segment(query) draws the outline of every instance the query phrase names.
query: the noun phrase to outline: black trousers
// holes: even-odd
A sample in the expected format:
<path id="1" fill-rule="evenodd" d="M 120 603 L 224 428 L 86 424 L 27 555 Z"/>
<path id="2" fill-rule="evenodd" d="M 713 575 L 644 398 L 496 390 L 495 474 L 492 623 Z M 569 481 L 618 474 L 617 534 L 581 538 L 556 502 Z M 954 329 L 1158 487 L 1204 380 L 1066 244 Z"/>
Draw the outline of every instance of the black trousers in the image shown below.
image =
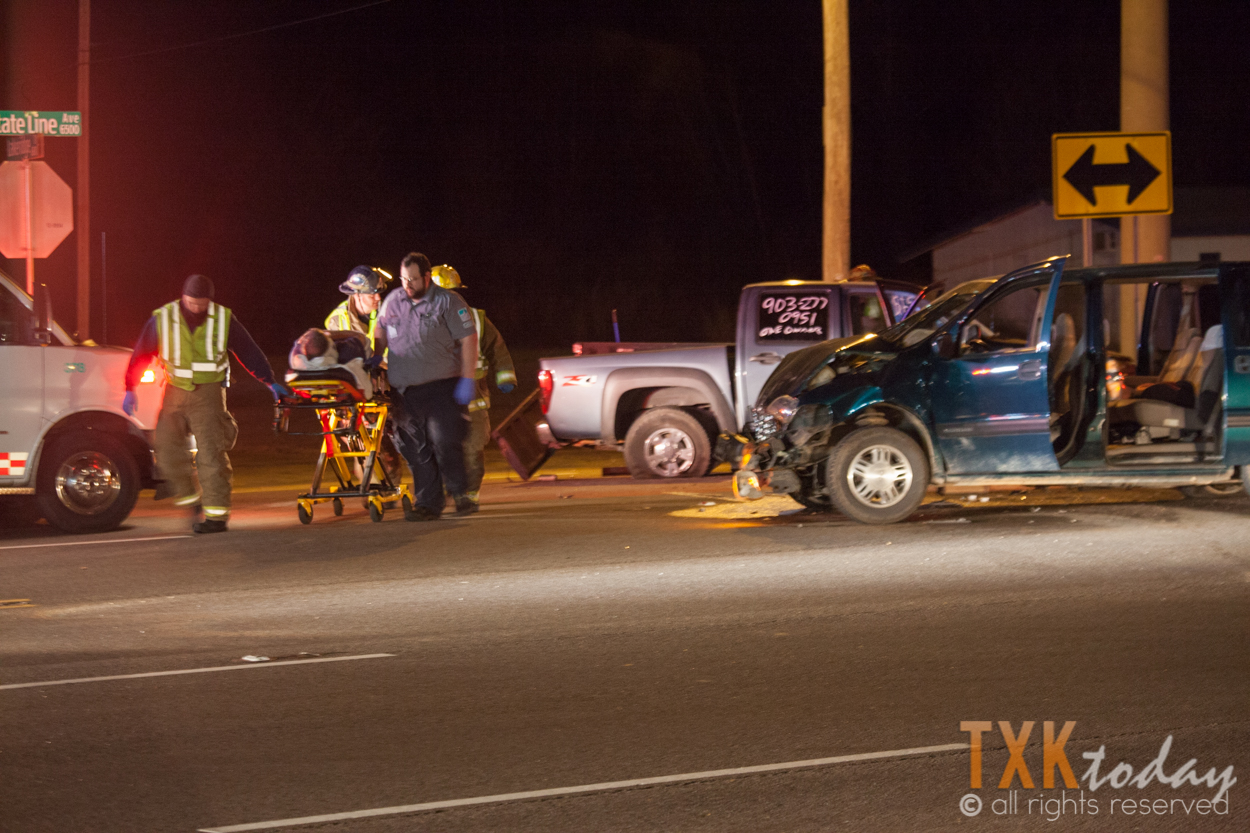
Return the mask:
<path id="1" fill-rule="evenodd" d="M 461 496 L 468 490 L 464 464 L 463 443 L 467 426 L 467 415 L 462 407 L 456 404 L 453 396 L 457 377 L 404 388 L 400 396 L 395 398 L 395 422 L 397 443 L 413 474 L 416 505 L 441 513 L 445 503 L 444 490 L 453 497 Z"/>

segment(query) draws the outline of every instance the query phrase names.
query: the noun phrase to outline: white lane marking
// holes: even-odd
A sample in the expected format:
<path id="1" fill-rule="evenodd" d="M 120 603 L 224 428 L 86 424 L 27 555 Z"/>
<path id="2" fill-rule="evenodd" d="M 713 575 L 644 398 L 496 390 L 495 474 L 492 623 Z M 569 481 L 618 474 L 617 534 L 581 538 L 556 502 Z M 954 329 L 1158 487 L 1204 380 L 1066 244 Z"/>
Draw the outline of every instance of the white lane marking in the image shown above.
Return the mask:
<path id="1" fill-rule="evenodd" d="M 74 541 L 50 543 L 7 546 L 0 546 L 0 550 L 11 550 L 31 548 L 40 548 L 102 544 L 156 541 L 190 538 L 190 534 L 173 535 L 135 538 L 108 539 L 85 541 Z"/>
<path id="2" fill-rule="evenodd" d="M 97 682 L 190 674 L 225 671 L 247 670 L 280 666 L 370 659 L 395 656 L 388 653 L 369 654 L 335 657 L 326 657 L 296 660 L 286 660 L 238 665 L 198 668 L 82 678 L 0 685 L 0 690 Z"/>
<path id="3" fill-rule="evenodd" d="M 237 833 L 319 823 L 522 800 L 614 790 L 653 785 L 705 780 L 732 776 L 825 766 L 836 764 L 963 750 L 970 748 L 965 742 L 933 746 L 855 754 L 832 757 L 636 779 L 431 802 L 269 821 L 199 829 L 197 833 Z"/>

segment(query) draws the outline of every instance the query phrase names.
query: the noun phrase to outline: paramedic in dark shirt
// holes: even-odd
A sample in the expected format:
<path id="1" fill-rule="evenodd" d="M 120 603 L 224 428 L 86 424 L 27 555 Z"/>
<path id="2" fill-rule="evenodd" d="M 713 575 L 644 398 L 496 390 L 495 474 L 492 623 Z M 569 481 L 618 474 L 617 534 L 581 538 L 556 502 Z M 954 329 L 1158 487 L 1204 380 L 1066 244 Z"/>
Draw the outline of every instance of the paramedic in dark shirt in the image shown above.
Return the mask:
<path id="1" fill-rule="evenodd" d="M 476 395 L 476 368 L 478 339 L 471 311 L 462 297 L 433 283 L 429 259 L 415 251 L 404 258 L 401 270 L 402 290 L 388 294 L 377 316 L 373 363 L 387 355 L 387 380 L 395 392 L 396 420 L 400 449 L 408 462 L 414 478 L 416 507 L 406 517 L 414 522 L 438 519 L 445 504 L 444 489 L 453 499 L 457 516 L 477 512 L 477 504 L 468 497 L 462 440 L 468 425 L 465 407 Z"/>

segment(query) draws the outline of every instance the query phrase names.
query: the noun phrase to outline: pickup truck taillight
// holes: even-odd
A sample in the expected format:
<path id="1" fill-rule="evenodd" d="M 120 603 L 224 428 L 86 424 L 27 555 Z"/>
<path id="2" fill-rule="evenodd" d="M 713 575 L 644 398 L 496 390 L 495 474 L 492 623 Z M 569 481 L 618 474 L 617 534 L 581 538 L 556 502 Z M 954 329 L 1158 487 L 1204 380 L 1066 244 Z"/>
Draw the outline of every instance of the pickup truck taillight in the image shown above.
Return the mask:
<path id="1" fill-rule="evenodd" d="M 554 383 L 553 375 L 550 370 L 543 369 L 538 372 L 538 382 L 540 393 L 540 400 L 542 411 L 545 415 L 549 409 Z"/>

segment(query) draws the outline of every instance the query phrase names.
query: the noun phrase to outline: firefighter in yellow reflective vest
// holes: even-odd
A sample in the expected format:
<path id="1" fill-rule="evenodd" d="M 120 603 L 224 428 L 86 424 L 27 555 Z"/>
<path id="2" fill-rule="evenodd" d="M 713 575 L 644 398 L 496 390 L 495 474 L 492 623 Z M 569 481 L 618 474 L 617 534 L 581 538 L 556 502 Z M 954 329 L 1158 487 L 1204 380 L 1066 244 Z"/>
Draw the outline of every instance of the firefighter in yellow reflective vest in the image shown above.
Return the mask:
<path id="1" fill-rule="evenodd" d="M 490 436 L 489 410 L 490 406 L 489 374 L 493 367 L 495 383 L 501 392 L 508 393 L 515 389 L 516 377 L 513 362 L 502 336 L 481 309 L 470 308 L 478 336 L 478 354 L 476 366 L 476 398 L 467 405 L 470 423 L 464 440 L 465 464 L 468 487 L 466 495 L 477 504 L 485 471 L 484 450 Z M 461 291 L 464 286 L 458 273 L 453 267 L 445 264 L 433 267 L 431 275 L 433 282 L 446 289 Z"/>
<path id="2" fill-rule="evenodd" d="M 354 268 L 338 289 L 349 297 L 335 308 L 325 320 L 325 329 L 332 330 L 354 331 L 366 335 L 372 345 L 376 325 L 376 321 L 382 295 L 391 281 L 391 275 L 379 268 L 362 265 Z"/>
<path id="3" fill-rule="evenodd" d="M 201 507 L 205 518 L 192 523 L 194 533 L 226 532 L 231 505 L 232 469 L 227 453 L 237 439 L 238 425 L 226 408 L 226 389 L 229 377 L 229 353 L 259 381 L 268 386 L 276 399 L 290 391 L 275 380 L 267 358 L 229 309 L 213 302 L 213 282 L 203 275 L 191 275 L 184 283 L 182 297 L 155 310 L 141 333 L 126 372 L 123 410 L 130 415 L 137 409 L 136 384 L 155 356 L 159 357 L 167 383 L 153 438 L 158 469 L 164 482 L 157 496 L 173 495 L 176 506 Z M 193 462 L 187 437 L 195 438 L 197 451 Z"/>

